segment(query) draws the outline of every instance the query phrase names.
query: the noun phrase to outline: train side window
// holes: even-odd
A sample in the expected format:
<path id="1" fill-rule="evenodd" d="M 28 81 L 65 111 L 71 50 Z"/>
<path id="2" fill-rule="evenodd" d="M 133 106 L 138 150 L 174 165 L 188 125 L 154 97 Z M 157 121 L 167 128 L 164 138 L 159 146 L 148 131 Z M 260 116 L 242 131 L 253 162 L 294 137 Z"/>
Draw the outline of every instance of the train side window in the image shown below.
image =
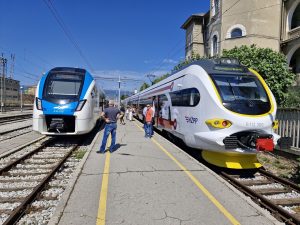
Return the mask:
<path id="1" fill-rule="evenodd" d="M 172 92 L 170 93 L 172 104 L 172 106 L 178 106 L 191 107 L 195 106 L 199 103 L 200 99 L 200 95 L 199 91 L 195 88 L 187 88 L 189 89 L 185 89 L 178 91 Z"/>

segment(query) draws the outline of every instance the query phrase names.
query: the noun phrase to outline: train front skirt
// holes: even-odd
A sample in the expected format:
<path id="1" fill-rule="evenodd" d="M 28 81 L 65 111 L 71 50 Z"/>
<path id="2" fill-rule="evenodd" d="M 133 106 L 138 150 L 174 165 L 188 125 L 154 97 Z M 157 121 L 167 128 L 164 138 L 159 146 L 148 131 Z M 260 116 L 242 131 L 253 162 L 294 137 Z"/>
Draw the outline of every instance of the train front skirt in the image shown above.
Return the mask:
<path id="1" fill-rule="evenodd" d="M 216 166 L 221 167 L 232 169 L 253 169 L 262 167 L 262 166 L 258 160 L 256 154 L 244 154 L 228 152 L 218 152 L 202 150 L 202 158 L 209 163 Z"/>

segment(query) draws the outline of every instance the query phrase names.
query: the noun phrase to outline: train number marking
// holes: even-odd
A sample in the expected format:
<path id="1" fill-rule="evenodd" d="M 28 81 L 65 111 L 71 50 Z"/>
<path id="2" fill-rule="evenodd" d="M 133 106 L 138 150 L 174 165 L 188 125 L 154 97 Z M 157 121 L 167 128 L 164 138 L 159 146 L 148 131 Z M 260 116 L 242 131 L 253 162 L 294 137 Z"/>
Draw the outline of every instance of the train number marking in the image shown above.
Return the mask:
<path id="1" fill-rule="evenodd" d="M 263 127 L 264 125 L 264 123 L 249 122 L 246 122 L 245 126 L 246 124 L 246 127 L 259 128 Z"/>

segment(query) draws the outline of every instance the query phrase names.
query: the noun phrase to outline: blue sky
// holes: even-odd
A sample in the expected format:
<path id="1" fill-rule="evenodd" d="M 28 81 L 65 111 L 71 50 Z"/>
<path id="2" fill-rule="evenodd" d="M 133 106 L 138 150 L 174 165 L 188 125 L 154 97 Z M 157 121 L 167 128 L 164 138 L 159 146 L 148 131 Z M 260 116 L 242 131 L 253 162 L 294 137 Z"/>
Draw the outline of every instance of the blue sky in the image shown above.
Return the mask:
<path id="1" fill-rule="evenodd" d="M 15 73 L 14 78 L 20 80 L 23 85 L 35 84 L 43 73 L 56 66 L 63 66 L 82 67 L 100 76 L 111 77 L 130 77 L 147 81 L 145 75 L 151 73 L 162 74 L 171 70 L 177 62 L 184 58 L 185 31 L 179 28 L 191 14 L 206 12 L 209 8 L 209 0 L 113 0 L 109 1 L 99 0 L 51 0 L 52 4 L 59 14 L 71 35 L 81 50 L 86 60 L 84 60 L 64 33 L 45 2 L 49 0 L 0 0 L 1 13 L 0 18 L 0 52 L 9 59 L 11 53 L 15 53 Z M 128 81 L 122 84 L 122 88 L 130 90 L 140 86 L 140 82 Z M 99 81 L 99 85 L 105 88 L 117 89 L 117 82 Z M 10 70 L 10 65 L 8 65 L 8 75 Z"/>

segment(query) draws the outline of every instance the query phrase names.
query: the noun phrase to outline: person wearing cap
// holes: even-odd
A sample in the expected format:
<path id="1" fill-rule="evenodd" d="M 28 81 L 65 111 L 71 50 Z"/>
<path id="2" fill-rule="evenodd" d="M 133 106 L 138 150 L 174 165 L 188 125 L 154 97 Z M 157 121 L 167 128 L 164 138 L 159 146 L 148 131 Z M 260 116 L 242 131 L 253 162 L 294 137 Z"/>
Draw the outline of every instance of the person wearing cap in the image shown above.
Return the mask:
<path id="1" fill-rule="evenodd" d="M 104 120 L 106 124 L 105 125 L 103 137 L 101 146 L 98 152 L 96 153 L 104 153 L 108 136 L 109 136 L 110 133 L 111 135 L 112 140 L 111 141 L 110 152 L 113 152 L 115 147 L 116 137 L 116 133 L 118 116 L 122 113 L 120 111 L 118 108 L 114 107 L 114 102 L 115 101 L 111 100 L 109 102 L 109 107 L 103 110 L 105 111 L 101 113 L 101 118 L 104 119 Z"/>
<path id="2" fill-rule="evenodd" d="M 145 137 L 147 138 L 151 138 L 151 137 L 153 133 L 152 120 L 154 115 L 154 111 L 151 107 L 150 104 L 147 104 L 146 106 L 146 110 L 144 107 L 143 111 L 144 117 L 145 123 L 144 121 Z"/>

